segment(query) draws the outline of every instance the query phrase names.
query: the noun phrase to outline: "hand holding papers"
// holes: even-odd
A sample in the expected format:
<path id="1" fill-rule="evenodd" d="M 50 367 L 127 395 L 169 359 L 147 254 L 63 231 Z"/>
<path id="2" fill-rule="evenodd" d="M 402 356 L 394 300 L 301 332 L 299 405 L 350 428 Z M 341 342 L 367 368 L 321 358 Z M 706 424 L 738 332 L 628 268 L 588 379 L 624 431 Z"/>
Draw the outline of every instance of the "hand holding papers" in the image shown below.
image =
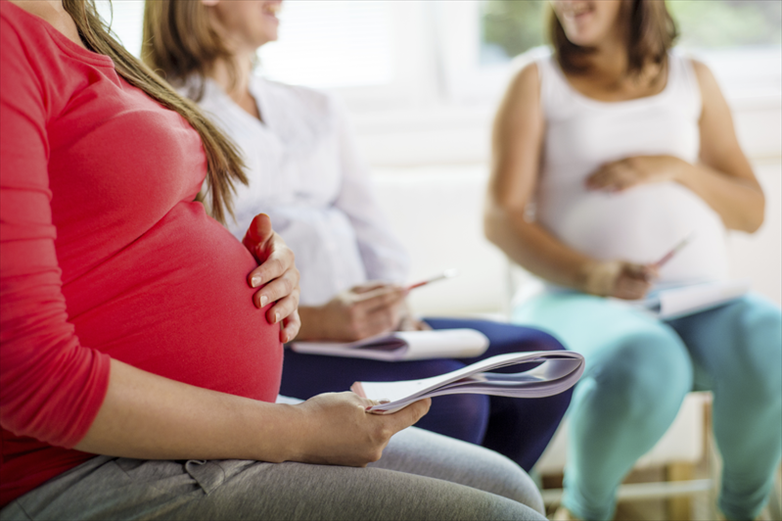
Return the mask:
<path id="1" fill-rule="evenodd" d="M 643 310 L 662 320 L 669 320 L 689 315 L 719 306 L 746 294 L 750 288 L 750 282 L 741 280 L 737 281 L 715 281 L 661 288 L 645 298 L 630 304 Z M 650 266 L 658 270 L 693 240 L 695 233 L 690 233 L 661 258 Z"/>
<path id="2" fill-rule="evenodd" d="M 370 408 L 370 412 L 381 414 L 391 413 L 401 409 L 414 402 L 429 397 L 461 393 L 490 395 L 523 398 L 535 398 L 549 396 L 563 392 L 576 384 L 584 370 L 584 360 L 582 355 L 568 351 L 533 351 L 498 355 L 446 374 L 425 379 L 393 382 L 357 382 L 352 385 L 351 390 L 363 397 L 384 402 Z M 494 369 L 524 364 L 540 364 L 526 372 L 511 373 L 496 373 L 486 372 Z"/>

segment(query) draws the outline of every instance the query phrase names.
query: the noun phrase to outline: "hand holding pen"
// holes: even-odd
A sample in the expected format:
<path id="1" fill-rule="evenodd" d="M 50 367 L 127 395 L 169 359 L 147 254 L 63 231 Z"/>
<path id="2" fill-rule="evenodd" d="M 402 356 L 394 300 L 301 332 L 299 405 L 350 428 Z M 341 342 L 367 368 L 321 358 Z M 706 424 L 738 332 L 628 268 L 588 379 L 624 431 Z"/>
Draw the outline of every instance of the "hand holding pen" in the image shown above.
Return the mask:
<path id="1" fill-rule="evenodd" d="M 642 298 L 648 293 L 658 276 L 659 269 L 666 264 L 687 245 L 691 242 L 694 234 L 690 233 L 657 261 L 649 264 L 640 264 L 623 261 L 606 261 L 590 263 L 585 269 L 585 276 L 584 291 L 591 294 L 602 296 L 608 296 L 628 300 L 634 300 Z"/>

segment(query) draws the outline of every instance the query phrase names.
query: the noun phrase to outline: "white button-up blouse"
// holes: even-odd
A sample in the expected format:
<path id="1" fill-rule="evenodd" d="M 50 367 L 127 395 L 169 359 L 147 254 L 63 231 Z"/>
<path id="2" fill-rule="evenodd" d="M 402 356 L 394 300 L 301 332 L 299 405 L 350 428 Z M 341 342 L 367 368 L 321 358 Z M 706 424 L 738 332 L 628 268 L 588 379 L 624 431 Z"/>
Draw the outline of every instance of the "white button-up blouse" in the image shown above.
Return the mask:
<path id="1" fill-rule="evenodd" d="M 235 201 L 236 223 L 229 222 L 229 230 L 240 240 L 256 213 L 268 213 L 273 226 L 295 253 L 297 266 L 301 273 L 301 305 L 320 305 L 331 299 L 336 293 L 368 280 L 402 282 L 407 276 L 408 258 L 399 241 L 394 237 L 377 205 L 369 184 L 368 171 L 359 159 L 343 109 L 329 95 L 307 88 L 276 83 L 256 76 L 251 80 L 250 91 L 257 103 L 263 122 L 249 115 L 228 97 L 216 83 L 206 80 L 200 106 L 239 147 L 245 160 L 249 186 L 238 186 Z"/>

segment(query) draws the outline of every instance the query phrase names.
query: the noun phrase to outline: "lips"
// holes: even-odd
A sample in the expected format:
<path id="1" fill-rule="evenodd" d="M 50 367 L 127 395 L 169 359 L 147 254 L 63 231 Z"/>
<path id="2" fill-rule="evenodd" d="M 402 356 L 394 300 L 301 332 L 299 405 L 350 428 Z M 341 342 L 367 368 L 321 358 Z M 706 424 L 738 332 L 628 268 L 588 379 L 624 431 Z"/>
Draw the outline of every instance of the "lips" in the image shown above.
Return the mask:
<path id="1" fill-rule="evenodd" d="M 561 7 L 560 11 L 563 16 L 567 18 L 574 19 L 586 14 L 590 13 L 593 9 L 590 5 L 586 4 L 572 5 L 572 4 L 566 7 Z"/>

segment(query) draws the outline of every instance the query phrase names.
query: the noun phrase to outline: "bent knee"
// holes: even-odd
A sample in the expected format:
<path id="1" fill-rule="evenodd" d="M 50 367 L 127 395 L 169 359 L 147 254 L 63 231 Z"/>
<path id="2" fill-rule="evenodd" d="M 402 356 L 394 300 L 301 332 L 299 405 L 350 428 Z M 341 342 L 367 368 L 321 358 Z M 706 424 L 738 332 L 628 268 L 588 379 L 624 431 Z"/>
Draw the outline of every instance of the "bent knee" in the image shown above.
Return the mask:
<path id="1" fill-rule="evenodd" d="M 747 297 L 742 307 L 737 340 L 730 361 L 724 364 L 724 373 L 721 377 L 721 384 L 729 387 L 738 389 L 749 398 L 769 403 L 782 404 L 782 312 L 776 307 L 758 298 Z"/>
<path id="2" fill-rule="evenodd" d="M 692 389 L 692 363 L 684 345 L 676 335 L 663 330 L 662 332 L 637 332 L 627 336 L 623 341 L 599 367 L 595 368 L 593 375 L 603 401 L 604 406 L 631 417 L 639 418 L 652 416 L 656 413 L 669 414 L 678 410 L 684 395 Z"/>

